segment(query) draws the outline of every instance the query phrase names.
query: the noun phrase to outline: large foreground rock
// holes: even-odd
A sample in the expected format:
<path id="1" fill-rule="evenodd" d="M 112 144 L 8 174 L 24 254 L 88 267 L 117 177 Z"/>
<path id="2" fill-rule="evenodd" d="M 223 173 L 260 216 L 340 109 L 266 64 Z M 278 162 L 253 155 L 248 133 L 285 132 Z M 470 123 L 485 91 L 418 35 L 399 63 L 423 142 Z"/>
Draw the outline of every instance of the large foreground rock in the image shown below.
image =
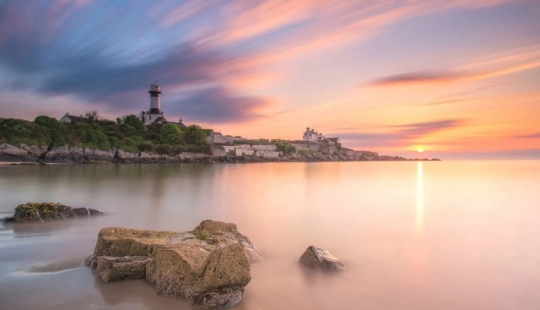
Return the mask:
<path id="1" fill-rule="evenodd" d="M 327 271 L 335 271 L 344 270 L 344 264 L 340 260 L 325 249 L 313 245 L 308 247 L 299 260 L 301 264 L 309 268 L 326 270 Z"/>
<path id="2" fill-rule="evenodd" d="M 14 216 L 5 219 L 6 222 L 13 222 L 17 223 L 30 222 L 40 222 L 56 220 L 64 220 L 69 218 L 86 217 L 101 215 L 105 215 L 106 213 L 93 209 L 85 208 L 74 208 L 59 203 L 45 202 L 40 202 L 36 203 L 27 203 L 16 206 Z"/>
<path id="3" fill-rule="evenodd" d="M 200 309 L 224 309 L 241 301 L 244 287 L 250 282 L 250 261 L 262 260 L 262 257 L 247 237 L 239 233 L 235 224 L 208 220 L 198 225 L 193 231 L 181 232 L 139 230 L 122 228 L 105 228 L 100 231 L 94 253 L 85 263 L 97 270 L 97 274 L 106 282 L 126 279 L 145 278 L 161 296 L 170 296 L 185 299 L 197 299 L 194 305 Z"/>

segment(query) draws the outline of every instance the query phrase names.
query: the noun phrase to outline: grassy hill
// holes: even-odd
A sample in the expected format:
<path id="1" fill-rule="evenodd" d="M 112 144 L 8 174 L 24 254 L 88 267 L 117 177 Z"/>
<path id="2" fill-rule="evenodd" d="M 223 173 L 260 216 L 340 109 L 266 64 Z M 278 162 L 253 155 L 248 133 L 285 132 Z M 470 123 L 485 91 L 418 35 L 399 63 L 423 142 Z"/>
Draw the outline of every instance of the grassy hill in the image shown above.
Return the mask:
<path id="1" fill-rule="evenodd" d="M 46 145 L 53 148 L 66 145 L 104 150 L 108 150 L 115 147 L 131 152 L 143 151 L 174 155 L 186 151 L 208 153 L 209 149 L 206 139 L 211 130 L 201 128 L 197 125 L 192 125 L 182 129 L 173 124 L 159 124 L 145 125 L 137 115 L 126 115 L 114 121 L 91 118 L 88 123 L 84 124 L 63 123 L 53 118 L 46 116 L 37 116 L 33 122 L 19 119 L 0 119 L 0 143 L 6 143 L 17 146 L 23 143 L 29 145 Z"/>

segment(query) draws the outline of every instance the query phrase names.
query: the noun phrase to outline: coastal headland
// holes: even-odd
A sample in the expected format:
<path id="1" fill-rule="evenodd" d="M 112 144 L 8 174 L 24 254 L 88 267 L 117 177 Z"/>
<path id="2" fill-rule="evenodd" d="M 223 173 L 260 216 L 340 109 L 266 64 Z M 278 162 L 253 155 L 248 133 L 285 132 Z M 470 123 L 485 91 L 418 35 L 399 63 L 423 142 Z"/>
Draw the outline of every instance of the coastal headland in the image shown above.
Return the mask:
<path id="1" fill-rule="evenodd" d="M 296 152 L 291 154 L 272 157 L 266 157 L 255 152 L 251 154 L 244 153 L 240 155 L 232 154 L 223 154 L 224 148 L 217 146 L 210 147 L 213 153 L 198 153 L 186 152 L 174 155 L 145 152 L 131 153 L 118 148 L 107 150 L 100 150 L 87 148 L 64 146 L 49 150 L 45 147 L 21 145 L 17 146 L 3 143 L 0 146 L 0 164 L 18 165 L 59 164 L 147 164 L 156 163 L 160 164 L 177 163 L 193 164 L 244 163 L 271 162 L 327 162 L 350 161 L 436 161 L 440 159 L 408 159 L 403 157 L 382 155 L 372 152 L 367 152 L 354 155 L 350 155 L 345 153 L 327 154 L 320 152 Z"/>
<path id="2" fill-rule="evenodd" d="M 307 129 L 303 140 L 261 139 L 248 139 L 237 136 L 229 136 L 194 125 L 181 127 L 176 123 L 167 123 L 165 119 L 159 123 L 145 124 L 144 119 L 134 115 L 127 115 L 114 121 L 99 119 L 95 113 L 86 118 L 78 118 L 78 122 L 65 123 L 46 116 L 38 116 L 33 122 L 19 119 L 0 119 L 0 163 L 29 164 L 50 164 L 54 163 L 75 164 L 103 164 L 118 163 L 123 164 L 172 163 L 202 163 L 206 164 L 219 163 L 282 162 L 311 162 L 436 160 L 426 158 L 416 159 L 409 159 L 397 156 L 380 155 L 372 151 L 357 151 L 342 146 L 338 138 L 326 138 L 320 134 L 310 135 L 315 131 Z"/>

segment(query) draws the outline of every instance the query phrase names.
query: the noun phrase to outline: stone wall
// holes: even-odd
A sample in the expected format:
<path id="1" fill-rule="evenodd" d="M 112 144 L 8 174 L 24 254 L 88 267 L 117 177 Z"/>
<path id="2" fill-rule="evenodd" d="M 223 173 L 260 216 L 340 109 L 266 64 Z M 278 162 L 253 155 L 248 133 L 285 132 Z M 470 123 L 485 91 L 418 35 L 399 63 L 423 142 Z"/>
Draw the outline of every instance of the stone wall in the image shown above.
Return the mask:
<path id="1" fill-rule="evenodd" d="M 275 151 L 277 150 L 277 146 L 274 144 L 269 144 L 265 145 L 253 145 L 252 148 L 257 151 Z"/>
<path id="2" fill-rule="evenodd" d="M 326 145 L 321 145 L 320 150 L 322 153 L 329 154 L 333 154 L 337 152 L 337 147 L 336 149 L 335 145 L 325 144 Z"/>
<path id="3" fill-rule="evenodd" d="M 252 149 L 240 148 L 236 148 L 235 150 L 235 154 L 238 158 L 239 157 L 245 154 L 246 155 L 253 155 L 255 152 L 256 151 Z"/>
<path id="4" fill-rule="evenodd" d="M 255 155 L 264 158 L 278 158 L 282 156 L 282 153 L 277 151 L 272 151 L 262 150 L 258 150 Z"/>
<path id="5" fill-rule="evenodd" d="M 293 145 L 295 147 L 297 152 L 303 150 L 311 151 L 316 152 L 320 151 L 321 145 L 317 143 L 303 142 L 293 142 L 289 144 Z"/>
<path id="6" fill-rule="evenodd" d="M 215 132 L 211 132 L 207 139 L 206 139 L 209 144 L 231 144 L 235 142 L 236 141 L 243 141 L 248 139 L 246 139 L 241 137 L 237 137 L 226 135 L 222 135 L 221 133 Z"/>
<path id="7" fill-rule="evenodd" d="M 227 153 L 227 151 L 224 146 L 220 145 L 211 145 L 210 147 L 212 156 L 217 157 L 229 155 Z"/>

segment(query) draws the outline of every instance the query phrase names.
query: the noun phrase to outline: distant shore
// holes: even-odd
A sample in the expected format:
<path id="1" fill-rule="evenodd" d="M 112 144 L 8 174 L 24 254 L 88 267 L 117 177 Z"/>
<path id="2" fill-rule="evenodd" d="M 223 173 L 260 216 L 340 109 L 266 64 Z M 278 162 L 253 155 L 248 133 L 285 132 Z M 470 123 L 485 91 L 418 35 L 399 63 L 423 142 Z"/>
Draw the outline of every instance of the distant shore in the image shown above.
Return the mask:
<path id="1" fill-rule="evenodd" d="M 350 156 L 346 154 L 327 154 L 319 152 L 310 152 L 294 153 L 278 157 L 268 158 L 255 155 L 244 154 L 237 156 L 230 154 L 223 154 L 217 155 L 201 153 L 181 153 L 177 155 L 166 155 L 142 152 L 136 153 L 126 152 L 120 149 L 108 150 L 99 150 L 87 148 L 73 147 L 66 146 L 53 149 L 45 149 L 41 147 L 22 145 L 18 147 L 3 143 L 0 147 L 0 165 L 47 165 L 70 164 L 149 164 L 153 163 L 162 164 L 173 163 L 198 164 L 243 163 L 274 162 L 335 162 L 358 161 L 439 161 L 439 159 L 409 159 L 397 156 L 380 155 L 373 153 L 369 156 Z"/>

